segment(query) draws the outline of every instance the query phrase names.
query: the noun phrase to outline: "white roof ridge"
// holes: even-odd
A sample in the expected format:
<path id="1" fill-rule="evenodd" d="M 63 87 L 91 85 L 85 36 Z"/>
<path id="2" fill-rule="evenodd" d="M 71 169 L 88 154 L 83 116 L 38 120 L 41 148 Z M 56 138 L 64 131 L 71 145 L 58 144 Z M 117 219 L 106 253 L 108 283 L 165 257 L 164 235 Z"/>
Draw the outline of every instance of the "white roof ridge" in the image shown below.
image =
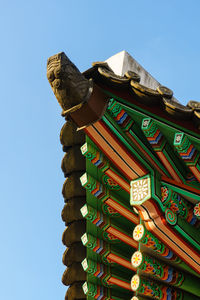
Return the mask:
<path id="1" fill-rule="evenodd" d="M 132 71 L 136 73 L 140 76 L 140 84 L 145 86 L 154 90 L 156 90 L 158 86 L 162 85 L 134 59 L 126 50 L 123 50 L 112 56 L 105 61 L 113 71 L 116 75 L 123 76 L 128 71 Z M 173 97 L 172 99 L 177 102 L 179 101 L 177 99 Z"/>
<path id="2" fill-rule="evenodd" d="M 123 50 L 107 59 L 105 62 L 107 62 L 109 66 L 113 71 L 116 75 L 123 76 L 128 71 L 132 71 L 138 74 L 141 78 L 140 83 L 145 86 L 154 89 L 156 89 L 160 84 L 157 80 L 142 67 L 127 51 Z"/>

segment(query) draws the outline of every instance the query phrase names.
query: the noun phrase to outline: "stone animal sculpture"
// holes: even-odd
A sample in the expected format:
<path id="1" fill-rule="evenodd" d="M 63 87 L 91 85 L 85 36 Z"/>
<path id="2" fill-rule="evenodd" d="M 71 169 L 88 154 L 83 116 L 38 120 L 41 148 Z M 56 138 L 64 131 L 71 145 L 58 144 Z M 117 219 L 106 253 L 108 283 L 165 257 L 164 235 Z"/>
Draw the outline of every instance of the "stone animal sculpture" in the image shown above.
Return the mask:
<path id="1" fill-rule="evenodd" d="M 64 52 L 62 52 L 50 57 L 47 62 L 47 76 L 48 80 L 57 99 L 63 110 L 62 114 L 66 114 L 75 110 L 79 109 L 89 98 L 91 94 L 92 90 L 92 81 L 86 79 L 77 68 L 69 59 Z"/>

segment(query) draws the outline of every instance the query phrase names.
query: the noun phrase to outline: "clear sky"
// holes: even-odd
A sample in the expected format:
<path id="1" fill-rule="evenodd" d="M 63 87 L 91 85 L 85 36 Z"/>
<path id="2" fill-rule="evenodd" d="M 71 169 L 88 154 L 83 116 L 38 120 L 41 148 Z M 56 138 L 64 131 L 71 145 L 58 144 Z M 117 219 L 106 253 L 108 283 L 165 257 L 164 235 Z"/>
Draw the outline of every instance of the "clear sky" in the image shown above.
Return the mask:
<path id="1" fill-rule="evenodd" d="M 90 67 L 93 61 L 102 61 L 122 50 L 126 50 L 156 78 L 159 82 L 173 90 L 176 98 L 185 105 L 190 99 L 199 101 L 200 39 L 199 29 L 200 25 L 200 1 L 172 0 L 165 1 L 157 0 L 103 0 L 99 1 L 91 0 L 63 0 L 5 1 L 1 0 L 0 18 L 1 38 L 0 57 L 1 108 L 0 127 L 1 136 L 0 159 L 0 195 L 0 300 L 53 300 L 64 299 L 66 288 L 60 281 L 65 268 L 62 264 L 62 255 L 65 249 L 61 241 L 64 225 L 60 216 L 63 205 L 61 191 L 64 178 L 60 167 L 63 154 L 59 139 L 59 133 L 64 121 L 60 115 L 61 110 L 46 78 L 46 61 L 48 57 L 61 51 L 65 52 L 81 71 Z"/>

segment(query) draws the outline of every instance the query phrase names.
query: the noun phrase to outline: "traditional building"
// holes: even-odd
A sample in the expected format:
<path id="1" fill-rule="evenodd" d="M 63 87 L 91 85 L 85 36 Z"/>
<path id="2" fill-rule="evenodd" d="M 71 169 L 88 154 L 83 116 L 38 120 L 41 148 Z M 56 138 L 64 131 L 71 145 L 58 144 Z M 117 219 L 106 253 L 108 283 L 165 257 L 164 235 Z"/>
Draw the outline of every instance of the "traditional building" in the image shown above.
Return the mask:
<path id="1" fill-rule="evenodd" d="M 62 191 L 65 203 L 61 217 L 67 226 L 62 239 L 67 248 L 63 255 L 63 262 L 67 267 L 62 279 L 63 283 L 69 287 L 66 294 L 66 299 L 138 299 L 149 298 L 163 300 L 200 299 L 200 138 L 200 103 L 193 101 L 184 106 L 175 99 L 171 90 L 163 86 L 157 81 L 125 51 L 123 51 L 104 62 L 95 62 L 92 68 L 81 74 L 63 52 L 50 57 L 47 64 L 47 77 L 55 95 L 63 110 L 62 115 L 67 120 L 61 130 L 60 139 L 65 153 L 62 163 L 62 169 L 66 178 Z"/>

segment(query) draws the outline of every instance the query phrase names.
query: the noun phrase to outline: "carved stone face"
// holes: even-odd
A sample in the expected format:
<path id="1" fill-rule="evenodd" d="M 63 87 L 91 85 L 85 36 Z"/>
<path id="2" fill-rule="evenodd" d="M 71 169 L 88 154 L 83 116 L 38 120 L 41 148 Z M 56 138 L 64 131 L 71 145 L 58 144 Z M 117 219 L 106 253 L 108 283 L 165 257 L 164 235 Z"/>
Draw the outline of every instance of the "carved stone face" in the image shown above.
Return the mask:
<path id="1" fill-rule="evenodd" d="M 89 87 L 89 81 L 85 78 L 71 61 L 70 61 L 63 51 L 49 58 L 47 62 L 47 77 L 50 84 L 57 99 L 63 110 L 67 110 L 79 104 L 84 101 L 88 93 Z"/>

